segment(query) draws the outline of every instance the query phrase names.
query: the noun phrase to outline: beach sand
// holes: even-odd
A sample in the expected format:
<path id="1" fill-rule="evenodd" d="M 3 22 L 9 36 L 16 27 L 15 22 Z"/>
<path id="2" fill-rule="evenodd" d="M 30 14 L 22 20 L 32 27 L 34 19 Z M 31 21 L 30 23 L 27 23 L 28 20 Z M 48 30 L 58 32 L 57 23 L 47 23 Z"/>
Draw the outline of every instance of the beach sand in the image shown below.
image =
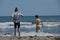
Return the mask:
<path id="1" fill-rule="evenodd" d="M 18 37 L 14 36 L 0 36 L 0 40 L 60 40 L 60 36 L 22 36 L 20 37 L 16 36 Z"/>

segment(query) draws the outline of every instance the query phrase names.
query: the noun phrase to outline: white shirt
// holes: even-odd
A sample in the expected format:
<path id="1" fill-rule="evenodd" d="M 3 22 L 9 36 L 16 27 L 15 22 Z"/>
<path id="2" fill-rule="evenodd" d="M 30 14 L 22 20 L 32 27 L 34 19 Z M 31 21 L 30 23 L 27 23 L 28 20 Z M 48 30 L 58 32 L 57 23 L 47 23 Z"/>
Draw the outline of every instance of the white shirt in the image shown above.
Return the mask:
<path id="1" fill-rule="evenodd" d="M 20 22 L 21 18 L 20 20 L 21 16 L 22 16 L 24 15 L 18 12 L 16 12 L 12 14 L 13 21 L 17 23 L 18 22 Z"/>
<path id="2" fill-rule="evenodd" d="M 38 18 L 37 17 L 36 22 L 37 24 L 41 24 L 41 22 L 39 21 L 42 21 Z"/>

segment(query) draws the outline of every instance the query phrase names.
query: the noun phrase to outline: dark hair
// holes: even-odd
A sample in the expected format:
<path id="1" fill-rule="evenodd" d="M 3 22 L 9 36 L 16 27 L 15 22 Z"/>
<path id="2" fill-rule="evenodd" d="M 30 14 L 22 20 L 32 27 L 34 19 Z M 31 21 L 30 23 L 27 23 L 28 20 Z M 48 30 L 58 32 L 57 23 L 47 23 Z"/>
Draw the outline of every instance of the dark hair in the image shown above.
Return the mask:
<path id="1" fill-rule="evenodd" d="M 39 16 L 37 15 L 34 16 L 37 18 L 39 18 Z"/>
<path id="2" fill-rule="evenodd" d="M 19 11 L 18 10 L 17 6 L 15 9 L 15 12 Z"/>

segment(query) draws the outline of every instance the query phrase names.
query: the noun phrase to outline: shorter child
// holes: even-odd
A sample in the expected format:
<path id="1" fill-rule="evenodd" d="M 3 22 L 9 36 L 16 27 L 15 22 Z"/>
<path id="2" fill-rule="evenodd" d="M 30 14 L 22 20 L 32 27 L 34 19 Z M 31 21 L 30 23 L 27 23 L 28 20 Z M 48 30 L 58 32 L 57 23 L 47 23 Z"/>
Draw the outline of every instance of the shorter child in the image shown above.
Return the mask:
<path id="1" fill-rule="evenodd" d="M 42 20 L 40 20 L 38 15 L 35 15 L 36 21 L 36 32 L 38 32 L 40 28 L 40 21 Z"/>

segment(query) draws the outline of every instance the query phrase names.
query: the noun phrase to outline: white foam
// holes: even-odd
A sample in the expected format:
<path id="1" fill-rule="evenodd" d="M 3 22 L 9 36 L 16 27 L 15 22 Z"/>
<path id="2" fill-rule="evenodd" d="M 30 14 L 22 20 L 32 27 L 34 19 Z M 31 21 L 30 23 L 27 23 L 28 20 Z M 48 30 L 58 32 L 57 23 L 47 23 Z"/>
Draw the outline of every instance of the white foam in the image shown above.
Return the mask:
<path id="1" fill-rule="evenodd" d="M 27 33 L 25 32 L 21 32 L 21 35 L 19 36 L 36 36 L 34 35 L 39 36 L 60 36 L 60 35 L 56 34 L 52 34 L 41 32 L 37 33 L 32 31 L 32 32 Z M 0 35 L 3 36 L 15 36 L 13 34 L 7 34 L 5 35 Z M 16 36 L 18 36 L 18 32 L 17 35 Z"/>
<path id="2" fill-rule="evenodd" d="M 4 23 L 0 23 L 0 25 L 7 25 L 12 24 L 13 25 L 15 23 L 11 22 L 2 22 Z M 26 25 L 31 24 L 33 23 L 30 22 L 20 22 L 20 24 L 28 24 Z"/>
<path id="3" fill-rule="evenodd" d="M 43 25 L 47 27 L 57 27 L 59 24 L 60 26 L 60 22 L 44 22 Z"/>

